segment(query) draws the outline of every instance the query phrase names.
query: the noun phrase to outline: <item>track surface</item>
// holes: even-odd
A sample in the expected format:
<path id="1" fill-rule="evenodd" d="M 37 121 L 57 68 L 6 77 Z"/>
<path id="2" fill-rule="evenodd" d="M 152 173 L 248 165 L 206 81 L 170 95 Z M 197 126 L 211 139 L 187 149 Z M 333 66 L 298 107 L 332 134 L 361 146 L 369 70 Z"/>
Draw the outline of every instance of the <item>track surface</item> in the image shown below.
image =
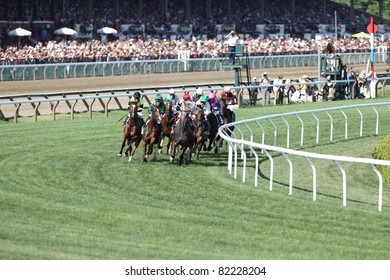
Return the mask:
<path id="1" fill-rule="evenodd" d="M 144 74 L 125 76 L 116 76 L 92 78 L 78 78 L 51 80 L 4 82 L 0 82 L 0 95 L 32 94 L 37 93 L 62 92 L 73 91 L 123 88 L 180 85 L 193 84 L 216 83 L 234 83 L 234 71 L 220 71 L 218 72 L 199 72 L 167 74 Z M 260 78 L 265 70 L 271 79 L 275 79 L 278 75 L 282 75 L 286 78 L 296 79 L 305 74 L 309 76 L 316 77 L 318 71 L 316 67 L 301 67 L 297 68 L 285 68 L 257 69 L 251 71 L 251 76 Z M 384 72 L 387 67 L 387 64 L 376 64 L 375 68 L 377 72 Z M 359 72 L 364 69 L 367 65 L 353 65 L 354 72 Z"/>

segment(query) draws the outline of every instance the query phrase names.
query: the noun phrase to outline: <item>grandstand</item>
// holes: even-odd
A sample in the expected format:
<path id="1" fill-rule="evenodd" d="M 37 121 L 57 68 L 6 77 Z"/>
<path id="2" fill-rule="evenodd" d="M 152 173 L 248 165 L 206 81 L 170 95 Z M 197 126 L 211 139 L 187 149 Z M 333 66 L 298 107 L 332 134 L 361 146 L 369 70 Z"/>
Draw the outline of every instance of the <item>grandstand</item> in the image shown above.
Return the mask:
<path id="1" fill-rule="evenodd" d="M 3 0 L 3 4 L 0 8 L 0 24 L 3 40 L 7 39 L 7 30 L 15 26 L 15 22 L 32 30 L 35 35 L 35 39 L 39 41 L 47 38 L 40 38 L 42 29 L 48 29 L 52 31 L 56 28 L 66 26 L 73 27 L 77 24 L 85 25 L 92 23 L 94 30 L 107 25 L 119 29 L 120 25 L 131 24 L 144 26 L 143 33 L 150 35 L 168 36 L 178 30 L 172 31 L 172 25 L 177 25 L 183 29 L 190 29 L 193 34 L 214 37 L 221 31 L 221 26 L 227 30 L 232 27 L 239 33 L 257 36 L 265 30 L 258 30 L 258 24 L 275 25 L 283 25 L 286 34 L 296 37 L 301 37 L 306 33 L 318 33 L 319 24 L 334 25 L 335 17 L 335 11 L 337 11 L 337 23 L 346 25 L 346 32 L 353 33 L 358 30 L 364 30 L 370 15 L 333 1 L 325 0 L 308 1 L 296 0 L 287 2 L 282 0 L 268 1 L 264 0 L 256 1 L 243 0 L 239 1 L 209 0 L 204 1 L 204 5 L 199 5 L 199 1 L 161 0 L 143 0 L 139 1 L 125 0 L 97 1 L 87 0 L 83 1 L 73 0 L 53 0 L 49 1 L 39 0 Z M 384 18 L 375 17 L 376 23 L 389 23 Z M 379 0 L 379 7 L 383 6 L 383 0 Z"/>

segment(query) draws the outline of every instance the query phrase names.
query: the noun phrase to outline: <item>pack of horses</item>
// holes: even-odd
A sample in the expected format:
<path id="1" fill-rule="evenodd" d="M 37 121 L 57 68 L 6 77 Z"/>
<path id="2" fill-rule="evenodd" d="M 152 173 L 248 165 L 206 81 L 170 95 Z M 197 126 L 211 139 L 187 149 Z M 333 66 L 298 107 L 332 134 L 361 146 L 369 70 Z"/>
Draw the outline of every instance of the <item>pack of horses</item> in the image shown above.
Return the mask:
<path id="1" fill-rule="evenodd" d="M 164 141 L 166 144 L 166 154 L 170 154 L 170 161 L 173 162 L 176 157 L 179 157 L 179 165 L 190 162 L 193 155 L 198 159 L 201 151 L 210 151 L 214 148 L 214 153 L 218 153 L 221 146 L 222 138 L 218 135 L 219 123 L 214 113 L 210 113 L 207 117 L 210 132 L 205 134 L 206 127 L 204 113 L 202 109 L 197 108 L 194 119 L 190 118 L 189 112 L 181 111 L 175 115 L 171 102 L 165 102 L 166 110 L 164 114 L 160 114 L 159 109 L 152 104 L 151 115 L 149 120 L 143 129 L 144 124 L 142 119 L 138 117 L 137 106 L 130 106 L 129 113 L 129 117 L 124 126 L 122 137 L 122 144 L 118 156 L 124 156 L 129 157 L 129 162 L 131 161 L 139 145 L 142 140 L 142 162 L 147 162 L 149 156 L 154 152 L 154 160 L 156 157 L 156 147 L 159 153 L 162 153 Z M 225 124 L 232 122 L 235 117 L 234 112 L 227 108 L 226 102 L 222 98 L 220 112 L 223 117 Z"/>

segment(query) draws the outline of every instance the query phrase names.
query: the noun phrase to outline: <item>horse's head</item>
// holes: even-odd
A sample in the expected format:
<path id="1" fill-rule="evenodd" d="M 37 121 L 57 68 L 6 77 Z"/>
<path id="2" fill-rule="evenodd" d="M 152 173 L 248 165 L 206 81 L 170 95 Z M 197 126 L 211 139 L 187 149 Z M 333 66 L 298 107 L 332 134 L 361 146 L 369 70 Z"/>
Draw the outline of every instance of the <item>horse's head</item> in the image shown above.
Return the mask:
<path id="1" fill-rule="evenodd" d="M 137 104 L 133 103 L 131 103 L 130 106 L 130 114 L 132 117 L 136 117 L 138 113 L 138 108 Z"/>
<path id="2" fill-rule="evenodd" d="M 160 111 L 158 107 L 154 105 L 152 105 L 152 116 L 151 114 L 152 119 L 156 120 L 157 122 L 161 122 L 162 117 L 160 113 Z"/>
<path id="3" fill-rule="evenodd" d="M 172 102 L 168 101 L 166 101 L 165 104 L 166 110 L 166 114 L 168 114 L 172 113 Z"/>
<path id="4" fill-rule="evenodd" d="M 204 119 L 204 115 L 205 117 L 204 111 L 200 109 L 200 110 L 197 111 L 196 118 L 197 121 L 203 121 Z"/>

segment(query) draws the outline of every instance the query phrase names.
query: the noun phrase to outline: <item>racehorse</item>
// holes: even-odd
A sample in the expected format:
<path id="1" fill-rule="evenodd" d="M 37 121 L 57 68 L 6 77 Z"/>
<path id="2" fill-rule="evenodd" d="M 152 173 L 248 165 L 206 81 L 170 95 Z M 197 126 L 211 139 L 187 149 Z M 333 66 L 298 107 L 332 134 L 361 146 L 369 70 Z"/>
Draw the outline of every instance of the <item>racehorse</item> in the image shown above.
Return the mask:
<path id="1" fill-rule="evenodd" d="M 191 157 L 192 148 L 194 144 L 195 139 L 192 127 L 191 129 L 190 119 L 187 112 L 180 111 L 179 119 L 171 136 L 172 144 L 171 155 L 170 160 L 172 163 L 177 153 L 178 153 L 179 147 L 181 151 L 179 161 L 179 165 L 182 165 L 183 160 L 188 163 L 190 161 Z M 188 149 L 188 158 L 184 159 L 185 154 Z"/>
<path id="2" fill-rule="evenodd" d="M 228 108 L 228 105 L 225 98 L 221 98 L 220 101 L 220 107 L 221 105 L 220 113 L 222 116 L 224 120 L 224 124 L 228 124 L 235 121 L 235 114 L 232 110 Z M 218 148 L 222 146 L 222 138 L 218 135 L 217 139 L 216 140 L 216 148 L 218 152 Z M 230 136 L 232 131 L 234 130 L 234 126 L 232 126 L 228 129 L 223 130 Z"/>
<path id="3" fill-rule="evenodd" d="M 206 128 L 205 125 L 205 120 L 204 111 L 200 109 L 199 109 L 196 115 L 194 120 L 195 126 L 195 141 L 193 149 L 193 154 L 196 154 L 196 159 L 199 159 L 199 155 L 202 148 L 206 146 L 206 141 L 208 137 L 209 136 L 204 134 Z"/>
<path id="4" fill-rule="evenodd" d="M 208 139 L 209 142 L 206 149 L 207 151 L 211 151 L 213 143 L 214 144 L 215 144 L 214 142 L 218 134 L 218 127 L 219 127 L 217 118 L 214 113 L 210 113 L 207 117 L 207 119 L 209 123 L 210 129 L 210 133 Z M 216 147 L 214 151 L 216 154 L 218 151 L 218 147 Z M 205 146 L 206 148 L 206 145 Z"/>
<path id="5" fill-rule="evenodd" d="M 169 138 L 168 139 L 167 148 L 167 153 L 168 155 L 170 144 L 171 146 L 171 135 L 172 127 L 175 122 L 175 118 L 173 113 L 172 104 L 171 102 L 165 102 L 166 110 L 163 116 L 162 117 L 162 130 L 160 144 L 159 146 L 162 148 L 163 142 L 165 137 Z M 159 152 L 160 154 L 162 150 L 160 148 Z"/>
<path id="6" fill-rule="evenodd" d="M 152 112 L 149 122 L 146 125 L 144 133 L 142 137 L 143 141 L 142 151 L 143 149 L 142 160 L 143 162 L 147 162 L 147 157 L 153 153 L 153 147 L 157 144 L 159 149 L 161 149 L 160 144 L 160 140 L 161 130 L 159 124 L 161 120 L 161 116 L 159 111 L 157 107 L 153 105 L 151 105 L 152 107 L 151 113 Z"/>
<path id="7" fill-rule="evenodd" d="M 122 135 L 122 145 L 120 151 L 119 150 L 118 156 L 122 156 L 123 150 L 127 140 L 128 147 L 125 152 L 125 154 L 126 158 L 129 154 L 129 162 L 130 162 L 139 144 L 142 139 L 142 129 L 143 123 L 142 119 L 138 117 L 137 110 L 138 109 L 136 105 L 132 106 L 130 106 L 130 116 L 129 118 L 126 122 L 124 126 L 124 131 Z M 134 143 L 134 150 L 132 147 L 132 143 Z"/>

